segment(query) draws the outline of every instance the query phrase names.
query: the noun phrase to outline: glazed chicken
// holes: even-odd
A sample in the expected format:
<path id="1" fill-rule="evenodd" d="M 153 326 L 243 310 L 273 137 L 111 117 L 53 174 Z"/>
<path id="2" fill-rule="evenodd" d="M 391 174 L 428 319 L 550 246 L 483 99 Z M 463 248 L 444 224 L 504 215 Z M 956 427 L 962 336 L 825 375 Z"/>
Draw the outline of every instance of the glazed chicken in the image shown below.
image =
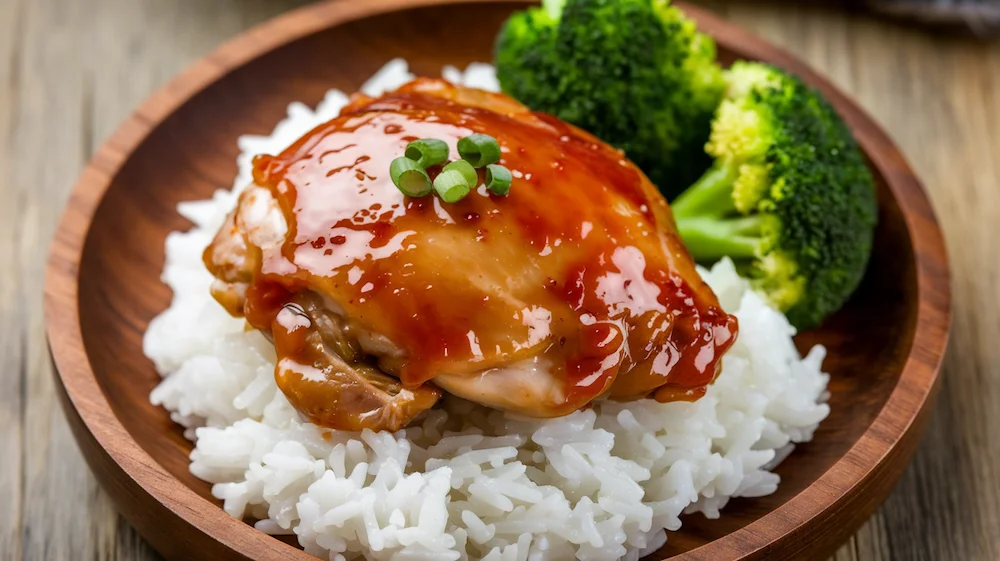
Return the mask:
<path id="1" fill-rule="evenodd" d="M 228 310 L 271 338 L 277 351 L 276 384 L 305 418 L 322 426 L 346 430 L 399 430 L 436 402 L 444 391 L 486 406 L 536 417 L 562 417 L 601 397 L 622 400 L 651 397 L 661 401 L 698 399 L 717 374 L 721 357 L 737 336 L 736 319 L 724 313 L 678 238 L 667 203 L 648 180 L 625 156 L 579 129 L 548 116 L 533 113 L 509 97 L 451 85 L 439 80 L 419 79 L 377 99 L 357 95 L 338 117 L 314 129 L 278 156 L 260 155 L 254 160 L 253 181 L 203 257 L 216 280 L 212 294 Z M 430 137 L 447 141 L 455 159 L 457 140 L 476 132 L 495 136 L 514 179 L 508 196 L 491 195 L 482 184 L 458 203 L 448 205 L 435 195 L 413 199 L 402 194 L 389 178 L 390 162 L 413 140 Z M 427 169 L 432 178 L 441 170 L 438 166 Z"/>

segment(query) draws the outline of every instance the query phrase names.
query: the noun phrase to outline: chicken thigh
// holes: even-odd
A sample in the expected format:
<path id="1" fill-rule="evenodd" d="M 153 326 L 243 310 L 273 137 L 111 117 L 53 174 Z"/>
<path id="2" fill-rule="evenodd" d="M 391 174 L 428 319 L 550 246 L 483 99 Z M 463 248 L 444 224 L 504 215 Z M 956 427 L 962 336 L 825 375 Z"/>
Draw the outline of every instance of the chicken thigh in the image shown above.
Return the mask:
<path id="1" fill-rule="evenodd" d="M 262 155 L 254 159 L 253 182 L 205 254 L 205 263 L 216 278 L 212 293 L 227 310 L 268 335 L 277 349 L 276 381 L 291 403 L 310 421 L 335 429 L 399 430 L 438 399 L 442 390 L 490 407 L 537 417 L 565 416 L 601 396 L 622 400 L 650 397 L 663 401 L 698 399 L 717 374 L 721 357 L 737 336 L 736 319 L 724 313 L 678 238 L 667 203 L 641 171 L 616 150 L 579 129 L 548 116 L 531 112 L 509 97 L 420 78 L 377 99 L 357 95 L 338 117 L 314 129 L 278 156 Z M 514 179 L 508 196 L 493 195 L 481 184 L 459 203 L 447 204 L 435 196 L 411 198 L 398 191 L 389 177 L 390 164 L 413 139 L 443 139 L 457 158 L 456 141 L 475 132 L 495 136 Z"/>

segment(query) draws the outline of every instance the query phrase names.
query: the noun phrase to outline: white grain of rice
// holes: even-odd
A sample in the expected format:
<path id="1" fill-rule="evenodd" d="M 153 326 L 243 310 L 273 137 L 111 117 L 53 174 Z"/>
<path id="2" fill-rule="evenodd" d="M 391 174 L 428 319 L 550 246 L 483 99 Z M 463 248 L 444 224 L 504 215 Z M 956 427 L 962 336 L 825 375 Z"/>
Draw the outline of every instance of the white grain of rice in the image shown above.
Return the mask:
<path id="1" fill-rule="evenodd" d="M 733 496 L 753 497 L 773 493 L 780 480 L 770 470 L 800 442 L 807 441 L 830 410 L 824 402 L 828 377 L 820 369 L 826 350 L 817 346 L 802 359 L 792 343 L 793 327 L 746 286 L 727 260 L 702 273 L 726 309 L 740 318 L 740 337 L 723 360 L 722 374 L 697 403 L 607 402 L 556 420 L 525 420 L 449 398 L 412 427 L 394 434 L 334 432 L 303 422 L 273 383 L 274 348 L 258 333 L 244 331 L 243 321 L 231 318 L 209 295 L 210 276 L 199 258 L 250 177 L 250 161 L 254 154 L 279 152 L 311 128 L 336 116 L 348 99 L 344 93 L 331 90 L 315 110 L 295 102 L 270 136 L 242 136 L 233 191 L 218 191 L 211 200 L 179 204 L 178 211 L 196 226 L 168 236 L 163 280 L 174 292 L 173 304 L 149 325 L 143 348 L 165 379 L 150 395 L 152 402 L 166 407 L 197 444 L 191 455 L 191 473 L 214 484 L 212 490 L 230 516 L 256 516 L 258 530 L 274 534 L 294 534 L 307 552 L 333 561 L 350 559 L 444 561 L 474 559 L 521 561 L 637 559 L 661 546 L 682 524 L 681 514 L 700 512 L 713 519 Z M 395 60 L 377 72 L 361 90 L 375 96 L 411 80 L 405 61 Z M 447 66 L 446 79 L 495 91 L 499 88 L 492 67 L 476 63 L 463 72 Z"/>

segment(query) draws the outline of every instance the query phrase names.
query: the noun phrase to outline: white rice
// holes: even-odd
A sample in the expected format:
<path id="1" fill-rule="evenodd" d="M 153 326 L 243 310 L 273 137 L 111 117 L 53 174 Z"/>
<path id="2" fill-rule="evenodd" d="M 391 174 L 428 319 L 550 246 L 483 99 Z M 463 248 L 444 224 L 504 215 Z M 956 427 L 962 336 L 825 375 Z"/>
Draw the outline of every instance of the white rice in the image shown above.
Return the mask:
<path id="1" fill-rule="evenodd" d="M 728 260 L 702 273 L 720 297 L 723 307 L 739 317 L 740 337 L 724 359 L 722 373 L 703 398 L 694 403 L 610 402 L 555 420 L 525 420 L 450 398 L 409 429 L 395 433 L 329 431 L 302 421 L 273 382 L 274 350 L 260 333 L 244 331 L 244 321 L 230 317 L 209 295 L 210 278 L 200 256 L 235 202 L 236 193 L 250 181 L 250 159 L 257 153 L 277 153 L 316 125 L 336 116 L 348 97 L 335 89 L 313 110 L 295 101 L 271 135 L 240 137 L 239 173 L 232 192 L 218 191 L 211 200 L 180 204 L 179 209 L 196 227 L 168 236 L 163 280 L 175 292 L 171 306 L 150 323 L 143 349 L 165 379 L 151 394 L 152 403 L 166 407 L 196 445 L 191 455 L 191 473 L 214 484 L 212 491 L 231 516 L 257 518 L 256 528 L 271 534 L 295 534 L 306 551 L 327 559 L 540 561 L 635 559 L 665 544 L 668 532 L 681 528 L 681 513 L 700 512 L 715 519 L 731 497 L 756 497 L 774 493 L 780 478 L 770 471 L 799 442 L 807 441 L 830 410 L 824 402 L 828 376 L 820 370 L 826 350 L 816 346 L 802 359 L 792 343 L 793 327 L 742 282 Z M 390 62 L 362 88 L 374 96 L 412 79 L 403 60 Z M 497 83 L 492 67 L 476 63 L 463 72 L 445 67 L 446 79 L 496 91 Z"/>

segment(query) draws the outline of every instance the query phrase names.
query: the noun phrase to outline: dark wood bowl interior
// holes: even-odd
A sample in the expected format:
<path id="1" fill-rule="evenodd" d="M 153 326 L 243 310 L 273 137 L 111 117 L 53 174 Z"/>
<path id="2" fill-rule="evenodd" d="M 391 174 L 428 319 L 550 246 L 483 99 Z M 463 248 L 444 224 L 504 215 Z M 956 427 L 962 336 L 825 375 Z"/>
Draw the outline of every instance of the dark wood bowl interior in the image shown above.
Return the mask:
<path id="1" fill-rule="evenodd" d="M 79 322 L 88 363 L 115 417 L 144 451 L 173 477 L 211 501 L 210 486 L 188 473 L 190 444 L 164 410 L 149 403 L 148 394 L 160 378 L 142 352 L 141 339 L 148 322 L 169 304 L 171 293 L 159 280 L 164 260 L 164 240 L 168 232 L 191 227 L 175 210 L 177 202 L 208 198 L 215 189 L 230 189 L 235 172 L 236 140 L 240 134 L 265 134 L 284 116 L 287 104 L 296 99 L 314 106 L 331 87 L 351 92 L 384 63 L 397 55 L 408 59 L 416 74 L 439 75 L 442 65 L 490 60 L 494 32 L 517 3 L 499 2 L 417 8 L 368 17 L 301 37 L 238 66 L 194 95 L 153 128 L 114 174 L 92 220 L 79 260 L 78 291 Z M 820 342 L 830 350 L 824 367 L 831 373 L 830 394 L 831 415 L 818 429 L 814 441 L 802 446 L 777 469 L 783 482 L 775 494 L 762 498 L 733 500 L 718 521 L 691 514 L 655 559 L 689 552 L 761 519 L 811 486 L 857 445 L 894 392 L 910 353 L 918 323 L 918 258 L 908 229 L 913 226 L 898 202 L 901 191 L 889 189 L 899 169 L 872 164 L 879 184 L 880 218 L 874 254 L 864 283 L 849 304 L 820 328 L 797 336 L 802 350 Z M 741 48 L 741 34 L 719 36 L 721 59 L 766 57 L 783 65 L 798 64 L 785 54 L 758 44 L 752 49 Z M 882 141 L 881 133 L 856 128 L 865 116 L 852 107 L 847 117 L 871 157 L 872 143 Z M 726 24 L 710 19 L 705 28 L 714 33 Z M 837 93 L 832 100 L 842 111 L 849 102 Z M 802 77 L 832 91 L 811 72 Z M 903 466 L 886 471 L 890 485 Z M 725 558 L 708 556 L 703 547 L 690 558 Z"/>

